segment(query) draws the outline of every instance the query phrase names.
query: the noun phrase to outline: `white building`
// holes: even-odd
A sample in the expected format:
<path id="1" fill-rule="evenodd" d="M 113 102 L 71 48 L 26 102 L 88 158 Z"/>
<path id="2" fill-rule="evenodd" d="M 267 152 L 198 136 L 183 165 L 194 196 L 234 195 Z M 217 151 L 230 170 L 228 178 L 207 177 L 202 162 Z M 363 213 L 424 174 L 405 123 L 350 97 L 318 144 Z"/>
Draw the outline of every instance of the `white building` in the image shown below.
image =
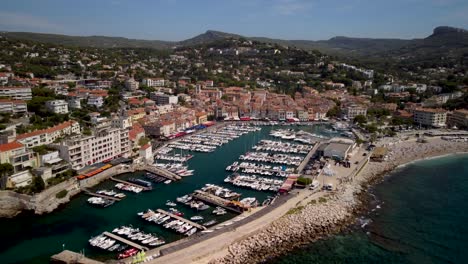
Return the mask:
<path id="1" fill-rule="evenodd" d="M 94 107 L 101 108 L 103 106 L 104 102 L 104 100 L 102 96 L 90 95 L 88 98 L 87 104 L 91 106 L 96 106 Z"/>
<path id="2" fill-rule="evenodd" d="M 147 79 L 143 79 L 142 83 L 147 86 L 150 87 L 152 87 L 165 86 L 166 80 L 162 78 L 145 78 Z"/>
<path id="3" fill-rule="evenodd" d="M 413 111 L 413 115 L 414 121 L 416 124 L 434 127 L 443 127 L 446 125 L 447 113 L 446 111 L 442 109 L 426 108 L 418 108 Z"/>
<path id="4" fill-rule="evenodd" d="M 76 134 L 80 134 L 80 126 L 78 122 L 74 121 L 68 121 L 63 123 L 47 129 L 39 130 L 34 131 L 29 133 L 21 134 L 16 137 L 16 140 L 20 142 L 30 148 L 37 146 L 49 144 L 53 143 L 58 138 L 68 135 Z"/>
<path id="5" fill-rule="evenodd" d="M 125 86 L 128 90 L 133 91 L 138 90 L 139 86 L 139 82 L 136 81 L 132 78 L 129 79 L 125 81 Z"/>
<path id="6" fill-rule="evenodd" d="M 129 157 L 130 152 L 129 129 L 124 129 L 107 127 L 94 131 L 93 135 L 89 136 L 83 136 L 81 135 L 70 138 L 63 141 L 59 144 L 53 145 L 53 147 L 59 149 L 61 158 L 72 164 L 72 169 L 77 170 L 96 163 L 109 161 L 115 158 L 122 157 Z"/>
<path id="7" fill-rule="evenodd" d="M 363 106 L 357 105 L 349 105 L 342 110 L 344 110 L 343 114 L 350 120 L 353 120 L 356 116 L 361 115 L 366 116 L 367 114 L 367 108 Z"/>
<path id="8" fill-rule="evenodd" d="M 20 100 L 0 99 L 0 113 L 22 114 L 23 114 L 27 112 L 27 105 L 25 101 L 21 100 Z"/>
<path id="9" fill-rule="evenodd" d="M 21 100 L 31 100 L 32 98 L 32 92 L 30 87 L 0 87 L 0 97 L 7 97 L 12 99 Z"/>
<path id="10" fill-rule="evenodd" d="M 47 109 L 52 112 L 58 114 L 66 114 L 69 112 L 68 109 L 68 103 L 64 100 L 50 100 L 52 101 L 47 101 L 45 105 L 46 105 Z"/>
<path id="11" fill-rule="evenodd" d="M 152 152 L 152 147 L 150 143 L 149 143 L 142 146 L 139 151 L 139 157 L 143 158 L 146 162 L 152 163 L 154 162 L 154 158 Z"/>
<path id="12" fill-rule="evenodd" d="M 178 98 L 177 96 L 169 95 L 157 92 L 152 92 L 150 95 L 150 99 L 156 102 L 157 105 L 178 104 Z"/>

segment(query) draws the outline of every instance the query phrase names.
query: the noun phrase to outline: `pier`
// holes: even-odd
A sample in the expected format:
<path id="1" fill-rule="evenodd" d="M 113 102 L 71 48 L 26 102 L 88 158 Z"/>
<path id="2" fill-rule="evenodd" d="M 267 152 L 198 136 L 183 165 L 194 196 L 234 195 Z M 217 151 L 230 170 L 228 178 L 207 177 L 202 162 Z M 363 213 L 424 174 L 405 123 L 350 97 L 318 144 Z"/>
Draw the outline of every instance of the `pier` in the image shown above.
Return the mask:
<path id="1" fill-rule="evenodd" d="M 231 202 L 231 201 L 219 197 L 200 190 L 196 190 L 191 196 L 196 199 L 218 206 L 219 206 L 235 213 L 241 214 L 243 212 L 240 210 L 226 205 Z"/>
<path id="2" fill-rule="evenodd" d="M 158 175 L 173 181 L 180 180 L 181 178 L 180 176 L 174 173 L 164 169 L 153 166 L 150 166 L 148 165 L 144 167 L 144 171 L 145 170 L 148 172 Z"/>
<path id="3" fill-rule="evenodd" d="M 297 173 L 301 174 L 307 164 L 315 153 L 319 146 L 320 146 L 321 142 L 317 142 L 310 152 L 307 155 L 303 160 L 300 165 L 299 165 L 297 169 Z"/>
<path id="4" fill-rule="evenodd" d="M 167 215 L 178 220 L 184 221 L 184 222 L 189 224 L 201 230 L 205 230 L 206 228 L 205 226 L 198 224 L 187 219 L 179 216 L 177 216 L 171 213 L 161 209 L 157 209 L 157 212 Z"/>
<path id="5" fill-rule="evenodd" d="M 129 185 L 136 187 L 141 188 L 146 191 L 147 191 L 152 189 L 138 184 L 136 184 L 122 180 L 114 178 L 115 177 L 110 177 L 110 179 L 116 182 L 117 182 Z"/>
<path id="6" fill-rule="evenodd" d="M 112 200 L 117 201 L 121 201 L 122 199 L 120 198 L 109 196 L 101 194 L 98 194 L 90 191 L 84 188 L 82 188 L 80 189 L 88 195 L 96 197 L 99 197 Z"/>
<path id="7" fill-rule="evenodd" d="M 149 250 L 147 247 L 141 246 L 140 245 L 128 240 L 121 237 L 113 234 L 106 231 L 102 234 L 117 241 L 124 243 L 141 251 L 141 250 L 145 250 L 145 251 Z"/>

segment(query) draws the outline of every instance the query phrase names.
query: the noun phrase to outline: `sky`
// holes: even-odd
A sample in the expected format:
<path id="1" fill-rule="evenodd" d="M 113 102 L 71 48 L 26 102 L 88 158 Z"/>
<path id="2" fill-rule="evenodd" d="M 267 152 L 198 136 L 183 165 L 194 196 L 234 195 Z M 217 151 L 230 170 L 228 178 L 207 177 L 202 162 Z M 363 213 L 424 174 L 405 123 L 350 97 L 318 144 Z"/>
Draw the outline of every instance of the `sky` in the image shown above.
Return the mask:
<path id="1" fill-rule="evenodd" d="M 85 36 L 93 35 L 116 36 L 131 38 L 167 40 L 176 41 L 190 38 L 209 30 L 216 30 L 248 36 L 256 36 L 287 39 L 323 40 L 336 36 L 385 38 L 422 38 L 430 35 L 435 27 L 445 25 L 468 29 L 468 0 L 462 0 L 0 0 L 0 31 L 18 31 L 50 33 Z"/>

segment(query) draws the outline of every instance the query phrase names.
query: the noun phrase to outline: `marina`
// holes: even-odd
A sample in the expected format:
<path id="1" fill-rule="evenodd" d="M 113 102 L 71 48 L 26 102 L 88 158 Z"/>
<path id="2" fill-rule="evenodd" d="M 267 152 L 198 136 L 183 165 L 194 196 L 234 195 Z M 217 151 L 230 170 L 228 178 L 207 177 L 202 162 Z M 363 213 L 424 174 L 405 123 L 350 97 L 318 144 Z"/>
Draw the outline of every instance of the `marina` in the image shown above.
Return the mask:
<path id="1" fill-rule="evenodd" d="M 11 230 L 2 231 L 3 237 L 12 243 L 5 246 L 2 255 L 7 262 L 30 262 L 30 259 L 12 253 L 25 247 L 34 249 L 38 254 L 30 254 L 36 259 L 41 257 L 44 262 L 48 261 L 47 256 L 55 254 L 62 250 L 62 244 L 66 244 L 66 249 L 79 252 L 85 249 L 87 256 L 101 260 L 116 259 L 116 254 L 90 246 L 88 242 L 90 235 L 107 230 L 112 230 L 117 226 L 140 226 L 145 223 L 144 229 L 149 233 L 155 233 L 163 237 L 167 244 L 188 236 L 143 220 L 135 214 L 151 208 L 169 208 L 166 204 L 168 200 L 175 202 L 177 197 L 190 194 L 211 207 L 201 212 L 179 204 L 176 209 L 184 214 L 184 218 L 189 219 L 194 216 L 200 216 L 204 218 L 197 224 L 209 226 L 217 223 L 222 224 L 248 208 L 238 202 L 246 197 L 255 197 L 260 204 L 274 193 L 270 191 L 261 191 L 225 183 L 224 179 L 233 173 L 226 171 L 226 167 L 232 164 L 242 155 L 250 150 L 263 139 L 273 140 L 268 133 L 276 127 L 264 126 L 261 131 L 249 132 L 219 147 L 212 153 L 194 153 L 194 157 L 185 163 L 195 173 L 190 177 L 171 177 L 172 184 L 162 184 L 169 177 L 160 174 L 158 169 L 153 166 L 145 166 L 143 171 L 139 171 L 124 174 L 113 177 L 128 182 L 130 178 L 137 178 L 150 181 L 157 185 L 157 191 L 136 193 L 131 192 L 125 193 L 128 197 L 104 209 L 91 207 L 83 214 L 82 205 L 86 203 L 89 195 L 77 195 L 71 202 L 57 213 L 40 216 L 34 216 L 34 225 L 30 224 L 31 218 L 25 217 L 16 218 L 14 223 L 6 220 Z M 111 181 L 105 181 L 87 190 L 95 193 L 100 190 L 110 190 L 114 188 L 115 182 Z M 291 172 L 289 166 L 281 165 L 270 165 L 272 169 L 277 166 L 275 173 L 285 169 Z M 25 244 L 21 243 L 22 235 L 35 238 Z M 322 127 L 311 127 L 309 131 L 316 133 L 323 133 Z M 223 208 L 227 211 L 219 215 L 213 212 L 218 206 Z M 172 149 L 167 155 L 177 154 L 181 151 Z M 61 228 L 64 224 L 75 227 L 73 229 Z M 293 128 L 301 129 L 300 125 Z M 231 191 L 221 191 L 227 188 Z M 247 174 L 239 170 L 242 175 Z M 241 168 L 245 165 L 240 162 Z M 252 175 L 261 175 L 256 172 Z M 195 189 L 205 193 L 196 192 Z M 222 197 L 215 196 L 216 193 Z"/>
<path id="2" fill-rule="evenodd" d="M 143 191 L 147 191 L 152 190 L 152 187 L 142 186 L 144 185 L 134 183 L 116 178 L 114 177 L 110 177 L 110 180 L 123 184 L 124 185 L 118 185 L 123 187 L 121 188 L 127 187 L 125 190 L 131 190 L 133 189 L 128 187 L 135 187 L 137 188 L 132 190 L 137 190 L 140 189 Z M 116 187 L 120 189 L 120 187 L 117 187 L 117 184 Z M 134 191 L 136 192 L 138 191 Z"/>

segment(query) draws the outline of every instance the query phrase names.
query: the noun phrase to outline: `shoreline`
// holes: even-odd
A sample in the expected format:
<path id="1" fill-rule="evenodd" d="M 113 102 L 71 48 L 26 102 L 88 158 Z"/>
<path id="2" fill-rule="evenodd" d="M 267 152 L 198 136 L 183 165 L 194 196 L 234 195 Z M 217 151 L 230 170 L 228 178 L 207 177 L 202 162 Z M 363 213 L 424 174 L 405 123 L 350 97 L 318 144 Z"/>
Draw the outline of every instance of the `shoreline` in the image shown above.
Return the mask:
<path id="1" fill-rule="evenodd" d="M 323 203 L 329 207 L 337 206 L 342 209 L 341 214 L 335 215 L 324 212 L 320 204 L 307 204 L 298 214 L 299 218 L 289 215 L 285 215 L 268 226 L 254 233 L 249 237 L 240 240 L 228 246 L 227 253 L 220 257 L 220 252 L 204 259 L 210 259 L 209 263 L 262 263 L 280 256 L 302 246 L 339 233 L 346 230 L 356 221 L 356 217 L 369 210 L 368 190 L 381 182 L 388 175 L 395 170 L 419 161 L 434 159 L 457 155 L 468 155 L 468 144 L 455 142 L 443 141 L 439 138 L 430 138 L 427 143 L 418 143 L 409 141 L 401 141 L 388 146 L 391 154 L 388 160 L 383 162 L 369 162 L 361 171 L 351 183 L 347 184 L 329 202 Z M 296 230 L 285 229 L 284 226 L 291 227 Z M 385 146 L 385 141 L 379 144 Z M 314 214 L 321 217 L 313 217 Z"/>

